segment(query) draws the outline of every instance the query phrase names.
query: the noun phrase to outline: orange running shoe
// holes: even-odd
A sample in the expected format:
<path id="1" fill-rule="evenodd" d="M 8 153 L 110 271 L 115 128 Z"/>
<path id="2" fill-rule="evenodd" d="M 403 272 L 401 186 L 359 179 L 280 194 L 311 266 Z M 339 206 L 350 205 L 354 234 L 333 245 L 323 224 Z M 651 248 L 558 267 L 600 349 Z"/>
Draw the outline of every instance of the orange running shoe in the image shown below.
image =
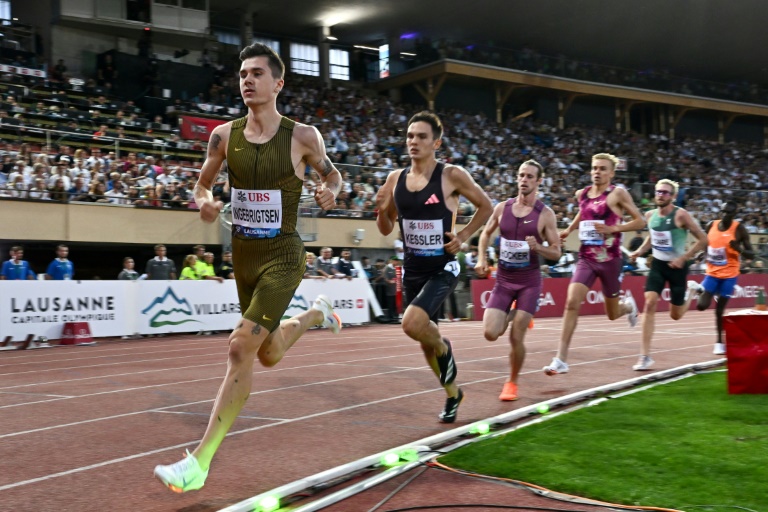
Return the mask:
<path id="1" fill-rule="evenodd" d="M 518 388 L 516 384 L 512 382 L 506 382 L 500 395 L 499 398 L 502 401 L 513 401 L 518 399 Z"/>

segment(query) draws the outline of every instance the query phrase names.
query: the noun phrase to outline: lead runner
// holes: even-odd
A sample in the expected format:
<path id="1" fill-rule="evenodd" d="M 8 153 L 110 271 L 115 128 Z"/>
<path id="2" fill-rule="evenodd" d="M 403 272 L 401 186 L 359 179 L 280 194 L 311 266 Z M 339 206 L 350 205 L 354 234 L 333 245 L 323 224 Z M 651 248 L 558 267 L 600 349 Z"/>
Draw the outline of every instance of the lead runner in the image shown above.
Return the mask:
<path id="1" fill-rule="evenodd" d="M 322 138 L 316 128 L 297 123 L 280 115 L 276 107 L 276 99 L 284 84 L 284 64 L 276 53 L 266 45 L 255 43 L 241 51 L 240 87 L 242 97 L 249 110 L 247 116 L 216 127 L 210 138 L 207 155 L 194 191 L 202 220 L 210 223 L 217 219 L 224 204 L 213 200 L 211 188 L 223 161 L 227 160 L 232 199 L 233 263 L 242 317 L 230 335 L 227 373 L 219 389 L 205 434 L 197 447 L 182 460 L 173 464 L 156 466 L 153 474 L 174 492 L 184 492 L 201 488 L 206 480 L 213 456 L 250 395 L 254 360 L 257 356 L 263 366 L 273 367 L 308 328 L 322 324 L 336 334 L 341 328 L 341 322 L 327 297 L 320 295 L 309 310 L 285 321 L 281 320 L 305 272 L 305 249 L 296 228 L 298 209 L 306 164 L 319 173 L 322 182 L 313 195 L 318 205 L 325 210 L 333 208 L 341 186 L 341 177 L 327 156 Z"/>

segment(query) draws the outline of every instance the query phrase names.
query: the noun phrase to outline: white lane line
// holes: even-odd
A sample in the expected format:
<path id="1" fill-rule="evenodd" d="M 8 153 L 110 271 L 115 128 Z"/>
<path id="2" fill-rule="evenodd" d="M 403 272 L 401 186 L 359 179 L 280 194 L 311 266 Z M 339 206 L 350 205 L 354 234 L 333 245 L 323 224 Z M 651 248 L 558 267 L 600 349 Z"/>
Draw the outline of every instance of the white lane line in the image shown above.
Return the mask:
<path id="1" fill-rule="evenodd" d="M 74 398 L 74 395 L 64 395 L 41 393 L 32 393 L 9 391 L 0 391 L 0 395 L 15 395 L 34 396 L 38 397 L 43 396 L 48 397 L 61 398 L 65 399 Z"/>
<path id="2" fill-rule="evenodd" d="M 189 442 L 170 446 L 97 463 L 39 477 L 0 486 L 0 491 L 11 489 L 95 469 L 102 467 L 149 456 L 168 451 L 198 445 L 199 439 Z M 292 419 L 230 432 L 225 437 L 230 437 L 263 429 L 276 427 L 285 424 L 298 422 L 347 411 L 400 399 L 409 398 L 428 393 L 443 392 L 439 389 L 430 389 L 363 403 L 316 413 Z M 467 386 L 502 379 L 501 375 L 493 377 L 466 382 L 461 385 Z M 609 358 L 579 363 L 572 366 L 578 366 L 622 359 L 630 356 L 621 356 L 619 357 Z M 520 373 L 526 374 L 539 372 L 539 369 Z"/>
<path id="3" fill-rule="evenodd" d="M 173 368 L 167 368 L 101 376 L 89 377 L 20 385 L 0 388 L 1 390 L 32 387 L 42 385 L 67 383 L 98 379 L 107 379 L 160 372 L 195 369 L 216 366 L 223 366 L 226 362 L 219 362 L 201 365 Z M 180 381 L 112 390 L 74 396 L 71 399 L 126 392 L 212 380 L 220 380 L 223 376 L 217 375 L 208 378 Z M 398 354 L 387 356 L 362 359 L 356 359 L 339 362 L 352 364 L 370 361 L 381 361 L 385 359 L 391 359 L 419 355 L 416 352 L 406 354 Z M 593 345 L 579 345 L 575 346 L 570 350 L 599 348 L 619 345 L 639 343 L 637 340 L 629 340 L 605 344 L 604 343 Z M 271 372 L 327 366 L 336 362 L 289 367 L 267 370 Z M 4 409 L 57 401 L 63 399 L 52 399 L 0 406 L 0 409 Z M 465 347 L 458 346 L 457 350 L 479 350 L 475 347 Z M 317 354 L 302 354 L 291 357 L 296 358 L 313 356 Z M 492 343 L 479 348 L 480 350 L 493 349 Z M 335 353 L 361 352 L 359 350 L 351 350 L 349 351 L 338 351 Z M 508 357 L 506 354 L 501 356 L 484 359 L 485 360 Z M 698 348 L 710 344 L 687 347 L 683 349 Z M 392 348 L 414 346 L 409 343 Z M 532 354 L 552 351 L 548 349 L 540 352 L 528 352 Z M 636 357 L 635 353 L 627 357 Z M 255 376 L 263 372 L 254 372 Z"/>
<path id="4" fill-rule="evenodd" d="M 209 403 L 213 402 L 216 398 L 190 402 L 157 408 L 143 410 L 57 425 L 0 435 L 0 439 L 68 427 L 132 416 L 152 412 L 165 412 L 171 409 Z M 416 367 L 400 367 L 394 370 L 308 383 L 252 392 L 249 396 L 259 395 L 263 394 L 341 382 L 358 379 L 414 371 L 421 371 L 427 368 L 425 365 Z M 579 366 L 623 359 L 636 359 L 636 354 L 591 360 L 579 363 L 572 363 L 571 366 Z M 463 361 L 461 365 L 501 359 L 506 359 L 508 355 Z M 657 353 L 681 351 L 708 346 L 708 344 L 694 347 L 682 347 L 654 352 Z M 82 398 L 112 393 L 123 392 L 123 390 L 114 390 L 111 391 L 78 396 L 70 398 Z M 340 366 L 354 366 L 361 361 L 328 363 L 327 365 Z M 288 371 L 294 369 L 305 369 L 313 366 L 315 367 L 326 366 L 326 364 L 288 368 L 277 370 L 271 369 L 272 372 L 281 370 Z M 474 382 L 484 382 L 506 376 L 506 372 L 499 372 L 499 376 Z M 521 372 L 523 375 L 539 373 L 540 368 Z M 186 381 L 172 384 L 184 384 L 212 379 L 200 379 L 196 381 Z M 530 355 L 544 353 L 550 351 L 541 351 L 539 352 L 529 352 Z M 32 402 L 33 403 L 51 402 L 56 400 Z M 485 373 L 490 372 L 477 372 L 467 369 L 468 372 Z M 153 385 L 146 388 L 157 387 L 162 385 Z M 16 405 L 0 407 L 0 409 L 15 406 Z M 382 358 L 371 359 L 376 362 Z M 222 377 L 213 377 L 217 380 Z M 265 372 L 254 372 L 256 374 Z"/>
<path id="5" fill-rule="evenodd" d="M 237 418 L 238 420 L 243 419 L 248 419 L 269 421 L 273 421 L 284 422 L 290 420 L 287 418 L 276 418 L 260 416 L 256 416 L 238 415 Z M 201 416 L 210 417 L 210 412 L 202 413 L 182 411 L 148 411 L 150 412 L 154 412 L 162 414 L 169 414 L 188 415 Z"/>
<path id="6" fill-rule="evenodd" d="M 63 424 L 16 432 L 0 435 L 0 439 L 64 428 L 127 417 L 152 412 L 162 412 L 177 408 L 210 403 L 215 401 L 216 398 L 173 405 L 158 408 L 154 408 L 85 420 Z M 361 375 L 295 385 L 253 392 L 248 396 L 251 396 L 303 388 L 318 385 L 330 384 L 352 380 L 404 372 L 410 370 L 399 369 L 395 370 Z"/>

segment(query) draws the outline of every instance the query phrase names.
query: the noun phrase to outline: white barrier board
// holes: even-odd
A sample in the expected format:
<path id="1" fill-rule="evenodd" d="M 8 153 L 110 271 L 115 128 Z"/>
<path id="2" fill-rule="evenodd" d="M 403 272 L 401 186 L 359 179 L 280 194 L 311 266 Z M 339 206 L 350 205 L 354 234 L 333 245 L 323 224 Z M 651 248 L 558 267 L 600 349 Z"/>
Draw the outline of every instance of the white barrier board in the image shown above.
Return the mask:
<path id="1" fill-rule="evenodd" d="M 0 281 L 0 337 L 12 336 L 14 341 L 21 341 L 29 334 L 55 339 L 60 339 L 64 323 L 69 322 L 88 322 L 94 336 L 117 336 L 131 333 L 132 320 L 130 311 L 131 297 L 131 282 L 123 281 Z"/>
<path id="2" fill-rule="evenodd" d="M 241 316 L 235 283 L 232 279 L 222 283 L 208 280 L 199 281 L 0 281 L 0 337 L 11 336 L 14 341 L 21 341 L 29 334 L 59 340 L 65 322 L 89 322 L 93 337 L 117 336 L 135 334 L 156 334 L 224 330 L 231 330 Z M 295 293 L 284 318 L 288 318 L 308 309 L 318 294 L 325 294 L 332 300 L 335 310 L 344 323 L 357 324 L 368 322 L 370 318 L 367 294 L 368 282 L 364 279 L 335 279 L 331 280 L 304 280 Z"/>

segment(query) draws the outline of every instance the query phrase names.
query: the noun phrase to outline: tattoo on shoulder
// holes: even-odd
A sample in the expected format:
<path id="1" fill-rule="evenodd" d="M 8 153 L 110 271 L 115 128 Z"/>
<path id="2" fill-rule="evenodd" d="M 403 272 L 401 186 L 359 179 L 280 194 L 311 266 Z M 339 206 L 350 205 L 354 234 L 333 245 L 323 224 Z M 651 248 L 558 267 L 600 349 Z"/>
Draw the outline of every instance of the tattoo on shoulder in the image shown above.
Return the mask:
<path id="1" fill-rule="evenodd" d="M 215 133 L 214 133 L 211 138 L 209 144 L 209 154 L 213 151 L 218 151 L 219 145 L 221 141 L 221 136 Z"/>
<path id="2" fill-rule="evenodd" d="M 324 177 L 327 177 L 333 169 L 333 166 L 329 158 L 326 155 L 321 163 L 321 170 L 317 171 Z"/>

